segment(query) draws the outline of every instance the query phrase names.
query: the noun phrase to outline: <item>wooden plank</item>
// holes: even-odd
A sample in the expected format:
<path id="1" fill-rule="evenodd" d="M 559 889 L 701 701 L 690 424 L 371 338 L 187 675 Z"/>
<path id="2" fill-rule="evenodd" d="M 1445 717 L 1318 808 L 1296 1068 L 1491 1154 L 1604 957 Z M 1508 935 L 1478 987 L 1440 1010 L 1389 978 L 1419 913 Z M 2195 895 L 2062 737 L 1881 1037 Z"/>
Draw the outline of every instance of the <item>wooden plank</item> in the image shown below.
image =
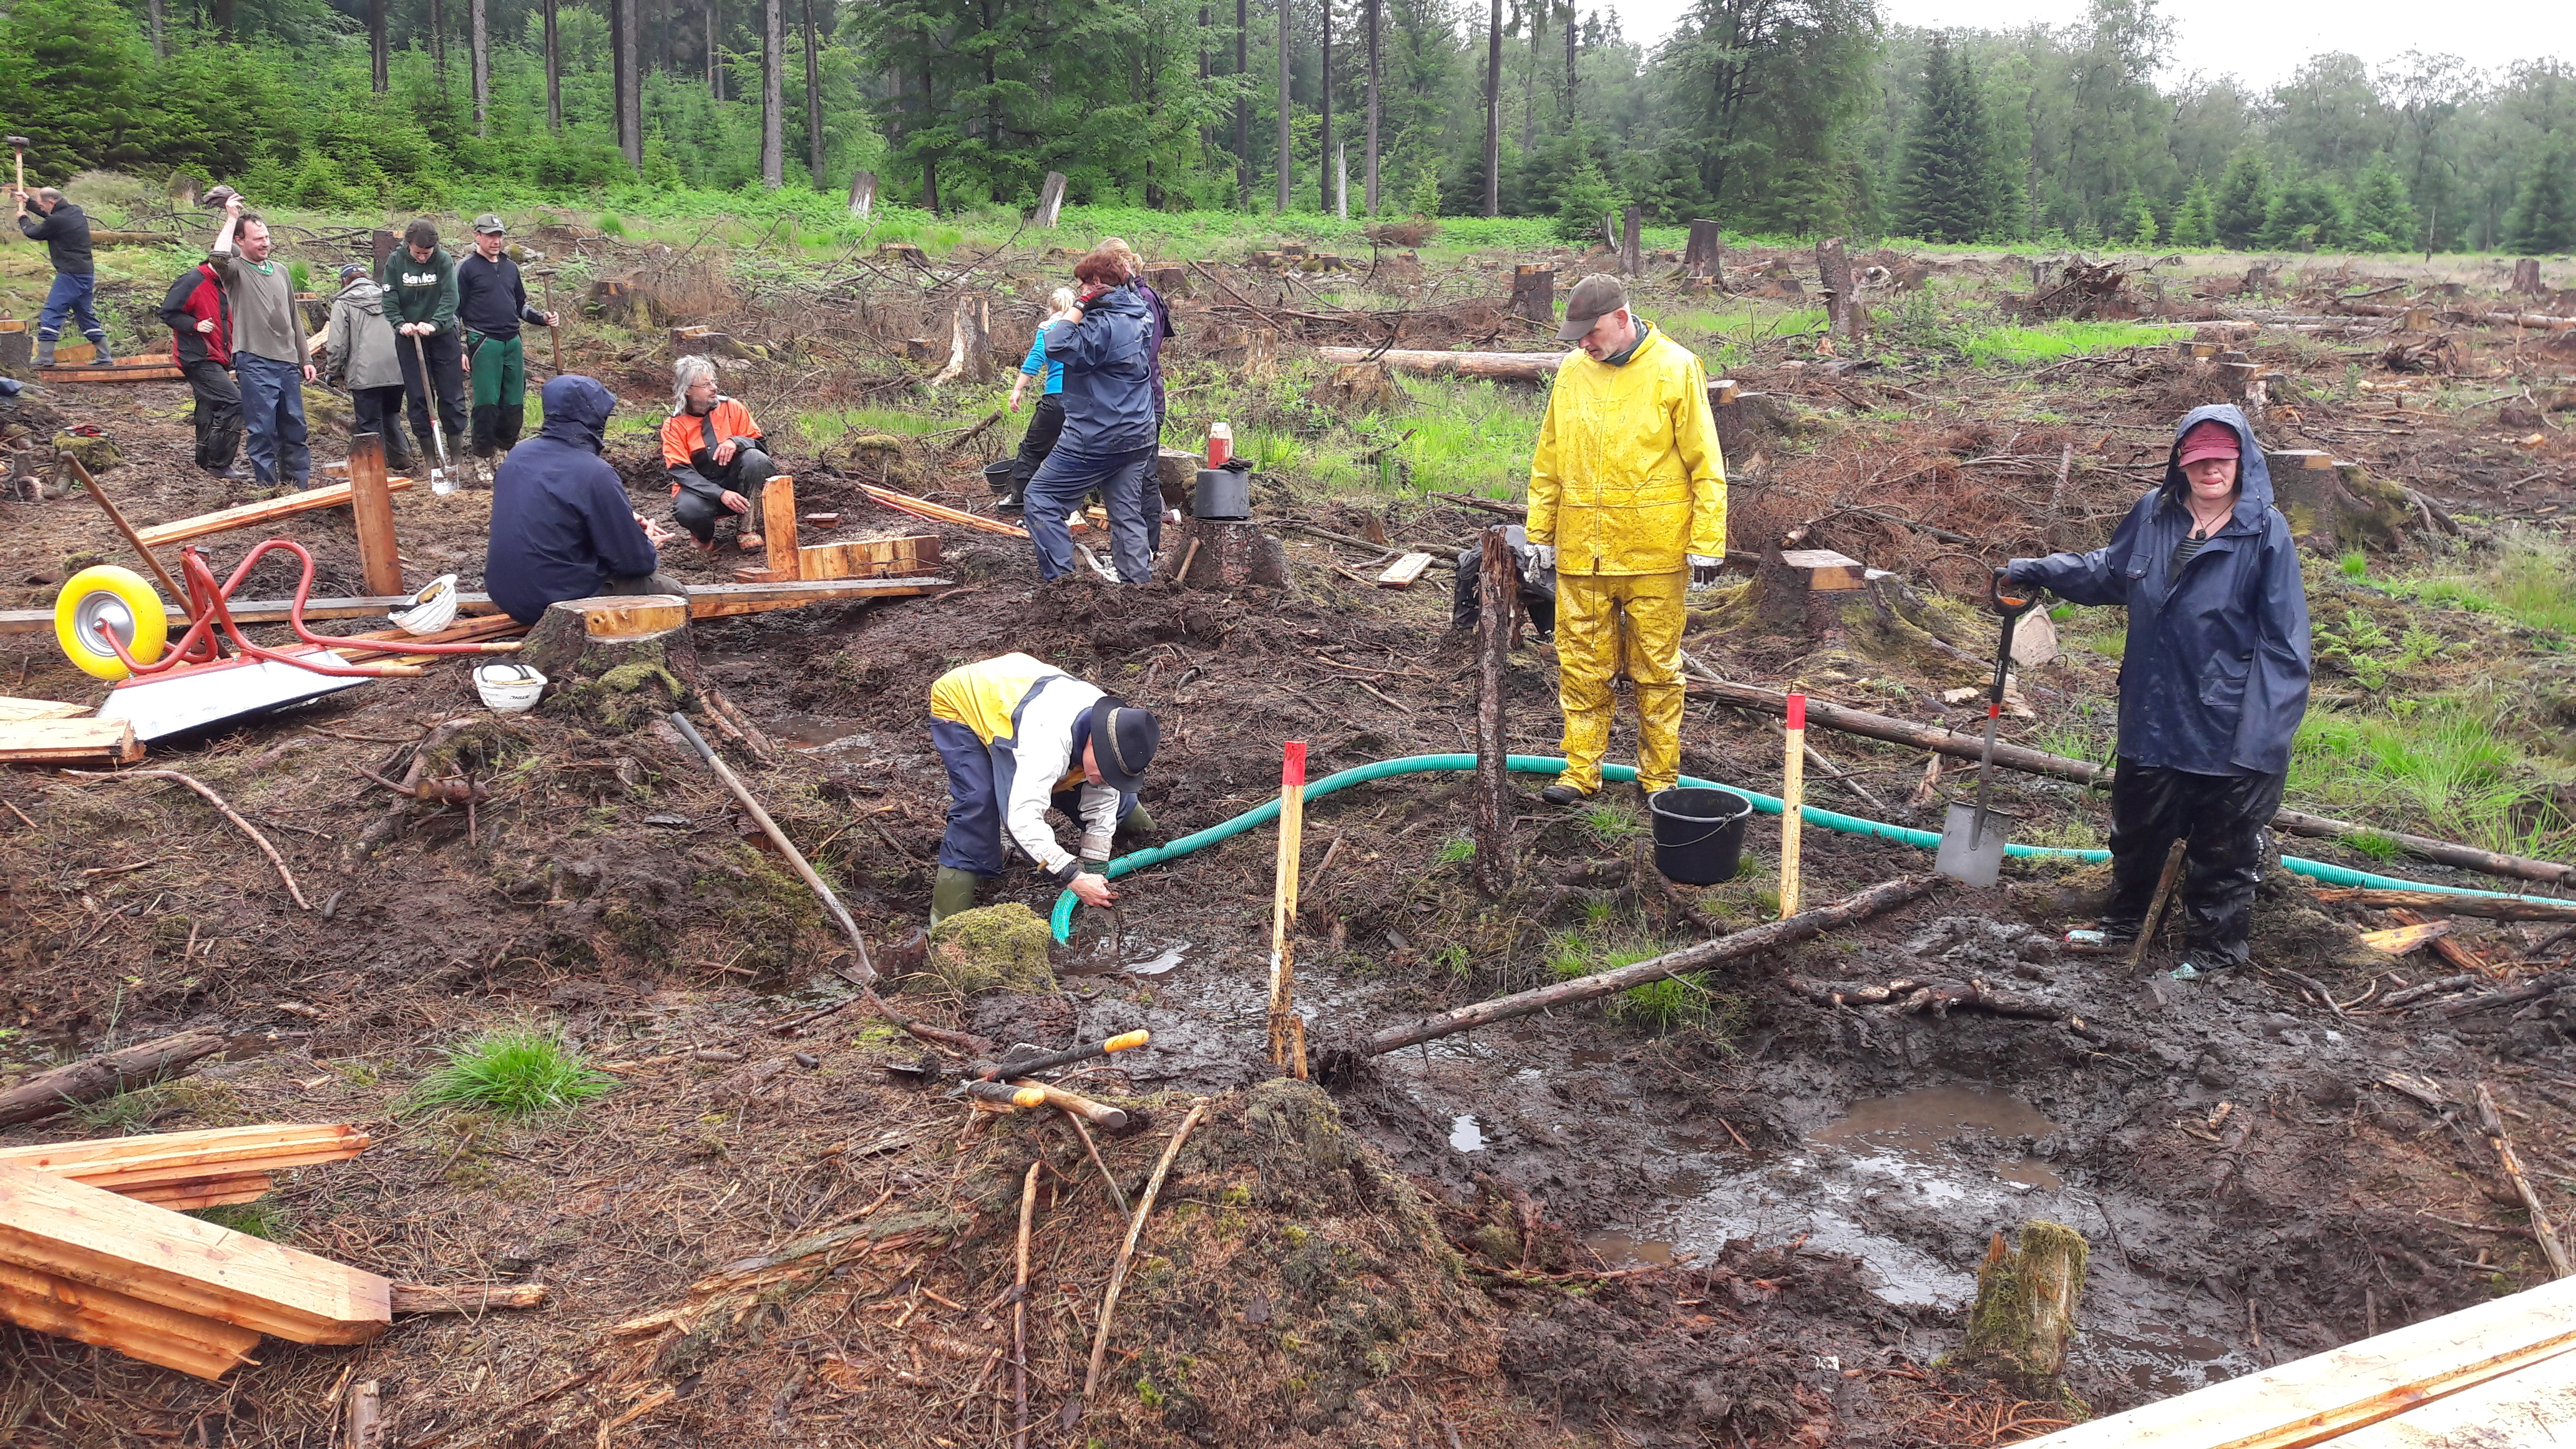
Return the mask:
<path id="1" fill-rule="evenodd" d="M 787 475 L 774 475 L 765 482 L 759 505 L 762 512 L 760 531 L 765 545 L 768 568 L 775 575 L 787 579 L 800 578 L 797 536 L 797 519 L 793 478 Z"/>
<path id="2" fill-rule="evenodd" d="M 52 365 L 39 370 L 39 380 L 45 383 L 122 383 L 183 380 L 185 375 L 181 368 L 166 361 L 134 360 L 107 366 L 76 364 Z"/>
<path id="3" fill-rule="evenodd" d="M 1400 557 L 1387 567 L 1375 580 L 1378 586 L 1400 589 L 1409 588 L 1431 564 L 1434 555 L 1427 552 L 1410 552 Z"/>
<path id="4" fill-rule="evenodd" d="M 51 701 L 0 696 L 0 723 L 73 718 L 88 714 L 91 707 Z"/>
<path id="5" fill-rule="evenodd" d="M 409 606 L 409 595 L 388 596 L 334 597 L 308 599 L 302 616 L 309 622 L 355 618 L 382 618 L 392 609 Z M 228 611 L 237 624 L 281 624 L 289 618 L 289 601 L 234 600 L 228 604 Z M 55 626 L 54 608 L 0 611 L 0 635 L 52 632 Z M 460 615 L 483 616 L 502 612 L 483 592 L 459 593 Z M 182 610 L 165 602 L 165 613 L 175 633 L 189 623 Z"/>
<path id="6" fill-rule="evenodd" d="M 920 517 L 1005 536 L 1027 538 L 1027 531 L 1021 527 L 1004 523 L 875 485 L 860 484 L 861 491 L 882 505 Z"/>
<path id="7" fill-rule="evenodd" d="M 396 1314 L 475 1314 L 491 1310 L 533 1309 L 543 1306 L 548 1290 L 544 1284 L 448 1285 L 396 1283 L 391 1286 L 391 1307 Z"/>
<path id="8" fill-rule="evenodd" d="M 843 602 L 924 594 L 952 586 L 952 580 L 932 577 L 814 581 L 689 586 L 692 619 L 739 616 L 821 602 Z"/>
<path id="9" fill-rule="evenodd" d="M 2319 901 L 2384 909 L 2401 907 L 2440 914 L 2514 920 L 2557 921 L 2576 923 L 2576 901 L 2534 896 L 2486 895 L 2455 895 L 2443 892 L 2398 890 L 2381 888 L 2324 888 L 2313 891 Z"/>
<path id="10" fill-rule="evenodd" d="M 2576 1354 L 2564 1354 L 2415 1408 L 2338 1438 L 2335 1449 L 2526 1449 L 2562 1449 L 2576 1438 Z"/>
<path id="11" fill-rule="evenodd" d="M 114 1350 L 129 1357 L 212 1380 L 243 1362 L 260 1340 L 259 1333 L 150 1303 L 107 1289 L 0 1262 L 0 1316 L 34 1330 Z"/>
<path id="12" fill-rule="evenodd" d="M 405 587 L 392 510 L 382 435 L 362 432 L 352 438 L 348 458 L 348 489 L 362 573 L 367 587 L 376 594 L 401 594 Z"/>
<path id="13" fill-rule="evenodd" d="M 350 1123 L 269 1124 L 0 1148 L 0 1162 L 52 1173 L 92 1185 L 117 1190 L 187 1182 L 351 1158 L 370 1145 L 370 1135 Z"/>
<path id="14" fill-rule="evenodd" d="M 0 1162 L 0 1260 L 107 1288 L 167 1307 L 307 1343 L 360 1343 L 380 1335 L 390 1323 L 389 1283 L 377 1275 L 36 1170 Z"/>
<path id="15" fill-rule="evenodd" d="M 810 580 L 881 577 L 920 573 L 937 566 L 940 557 L 939 538 L 935 535 L 916 535 L 900 537 L 833 541 L 798 548 L 798 578 Z"/>
<path id="16" fill-rule="evenodd" d="M 352 484 L 340 482 L 136 530 L 145 544 L 154 547 L 178 543 L 227 531 L 264 525 L 299 513 L 351 504 Z M 412 479 L 402 475 L 389 475 L 385 478 L 386 492 L 401 492 L 412 486 Z M 320 617 L 311 612 L 313 601 L 308 601 L 307 617 Z M 399 593 L 399 587 L 386 592 Z"/>
<path id="17" fill-rule="evenodd" d="M 2453 921 L 2443 920 L 2419 925 L 2409 925 L 2360 933 L 2360 938 L 2364 944 L 2392 955 L 2403 955 L 2451 932 L 2457 924 Z"/>
<path id="18" fill-rule="evenodd" d="M 1783 565 L 1806 575 L 1810 591 L 1851 591 L 1865 587 L 1867 570 L 1865 565 L 1834 550 L 1784 550 L 1781 555 Z"/>
<path id="19" fill-rule="evenodd" d="M 62 765 L 130 763 L 143 757 L 143 746 L 136 740 L 131 720 L 46 719 L 0 722 L 0 763 Z"/>
<path id="20" fill-rule="evenodd" d="M 107 1185 L 108 1189 L 130 1198 L 174 1211 L 191 1211 L 202 1208 L 256 1201 L 274 1189 L 274 1181 L 268 1173 L 259 1172 L 211 1178 L 202 1178 L 174 1184 L 130 1188 Z"/>
<path id="21" fill-rule="evenodd" d="M 2301 1449 L 2416 1409 L 2424 1404 L 2576 1350 L 2576 1279 L 2559 1280 L 2233 1380 L 2027 1441 L 2026 1449 Z"/>

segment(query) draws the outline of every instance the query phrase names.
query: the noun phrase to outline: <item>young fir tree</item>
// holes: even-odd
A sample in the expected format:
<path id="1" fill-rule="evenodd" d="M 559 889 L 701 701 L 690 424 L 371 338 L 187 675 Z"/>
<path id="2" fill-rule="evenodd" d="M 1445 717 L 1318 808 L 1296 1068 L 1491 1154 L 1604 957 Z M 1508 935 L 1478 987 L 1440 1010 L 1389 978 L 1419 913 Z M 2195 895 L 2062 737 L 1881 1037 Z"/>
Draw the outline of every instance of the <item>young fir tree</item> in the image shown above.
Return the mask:
<path id="1" fill-rule="evenodd" d="M 2384 155 L 2375 159 L 2362 175 L 2352 209 L 2352 238 L 2355 244 L 2371 251 L 2397 251 L 2409 248 L 2417 234 L 2417 220 L 2404 183 Z"/>
<path id="2" fill-rule="evenodd" d="M 1910 236 L 1941 242 L 1974 242 L 1998 225 L 1993 147 L 1978 89 L 1964 65 L 1953 61 L 1945 35 L 1935 33 L 1927 63 L 1925 87 L 1906 148 L 1901 176 L 1898 229 Z"/>
<path id="3" fill-rule="evenodd" d="M 2168 242 L 2176 247 L 2193 248 L 2210 246 L 2214 240 L 2215 199 L 2205 178 L 2195 177 L 2181 204 L 2175 213 Z"/>
<path id="4" fill-rule="evenodd" d="M 2261 155 L 2249 147 L 2234 156 L 2218 190 L 2214 215 L 2214 234 L 2218 244 L 2241 250 L 2253 246 L 2264 227 L 2271 199 L 2268 171 Z"/>
<path id="5" fill-rule="evenodd" d="M 2571 199 L 2571 169 L 2576 169 L 2576 156 L 2563 142 L 2538 158 L 2524 184 L 2514 210 L 2509 234 L 2511 250 L 2527 254 L 2565 251 L 2576 247 L 2576 199 Z"/>
<path id="6" fill-rule="evenodd" d="M 2121 217 L 2115 240 L 2139 247 L 2152 247 L 2159 237 L 2161 229 L 2153 210 L 2141 191 L 2132 188 L 2121 207 Z"/>
<path id="7" fill-rule="evenodd" d="M 2308 250 L 2339 244 L 2349 231 L 2343 194 L 2329 181 L 2314 177 L 2301 179 L 2282 187 L 2274 196 L 2258 240 L 2265 249 Z"/>

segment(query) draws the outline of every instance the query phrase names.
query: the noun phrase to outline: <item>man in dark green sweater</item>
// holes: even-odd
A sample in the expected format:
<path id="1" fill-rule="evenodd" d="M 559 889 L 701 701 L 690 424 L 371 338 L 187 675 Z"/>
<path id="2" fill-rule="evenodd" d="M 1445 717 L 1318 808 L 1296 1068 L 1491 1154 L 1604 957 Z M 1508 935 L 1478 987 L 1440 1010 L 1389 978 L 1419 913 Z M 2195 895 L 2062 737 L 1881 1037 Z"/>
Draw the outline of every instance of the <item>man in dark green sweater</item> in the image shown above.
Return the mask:
<path id="1" fill-rule="evenodd" d="M 463 376 L 461 335 L 457 318 L 458 294 L 455 262 L 440 246 L 435 224 L 423 217 L 408 224 L 402 242 L 387 257 L 380 276 L 387 318 L 394 326 L 413 436 L 425 441 L 432 439 L 431 390 L 434 385 L 437 417 L 446 438 L 462 443 L 467 419 Z"/>

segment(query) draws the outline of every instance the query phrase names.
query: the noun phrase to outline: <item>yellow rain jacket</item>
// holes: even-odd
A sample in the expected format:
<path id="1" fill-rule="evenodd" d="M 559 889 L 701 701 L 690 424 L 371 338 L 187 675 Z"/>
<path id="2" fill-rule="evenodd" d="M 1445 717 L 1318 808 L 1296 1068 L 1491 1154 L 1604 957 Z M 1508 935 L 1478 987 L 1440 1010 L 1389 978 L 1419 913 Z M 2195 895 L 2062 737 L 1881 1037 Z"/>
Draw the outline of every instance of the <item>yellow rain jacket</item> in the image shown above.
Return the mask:
<path id="1" fill-rule="evenodd" d="M 1533 544 L 1554 544 L 1558 575 L 1653 575 L 1683 571 L 1689 554 L 1722 558 L 1725 547 L 1725 476 L 1702 364 L 1693 352 L 1655 330 L 1641 342 L 1625 365 L 1612 366 L 1575 351 L 1561 364 L 1533 458 L 1526 534 Z"/>
<path id="2" fill-rule="evenodd" d="M 1063 850 L 1045 819 L 1055 793 L 1078 789 L 1085 858 L 1106 860 L 1123 801 L 1118 789 L 1089 783 L 1072 738 L 1077 723 L 1104 696 L 1100 689 L 1024 653 L 1012 653 L 952 669 L 935 680 L 930 693 L 931 718 L 965 726 L 989 751 L 995 795 L 1009 836 L 1040 870 L 1065 881 L 1079 868 L 1076 856 Z"/>

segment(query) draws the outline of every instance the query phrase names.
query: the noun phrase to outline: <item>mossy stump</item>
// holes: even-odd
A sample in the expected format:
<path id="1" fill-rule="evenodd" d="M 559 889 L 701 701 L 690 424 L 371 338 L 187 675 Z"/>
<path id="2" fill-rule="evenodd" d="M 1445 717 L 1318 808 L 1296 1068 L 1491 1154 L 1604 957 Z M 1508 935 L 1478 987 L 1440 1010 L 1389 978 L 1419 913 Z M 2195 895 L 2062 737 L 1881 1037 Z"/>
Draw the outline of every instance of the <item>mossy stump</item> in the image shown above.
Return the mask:
<path id="1" fill-rule="evenodd" d="M 1960 1357 L 1963 1363 L 1992 1371 L 2032 1396 L 2062 1394 L 2062 1376 L 2089 1260 L 2088 1240 L 2073 1229 L 2039 1218 L 2024 1223 L 2018 1248 L 2008 1248 L 2002 1232 L 1995 1233 L 1979 1273 L 1978 1291 Z"/>
<path id="2" fill-rule="evenodd" d="M 931 929 L 927 968 L 954 989 L 968 995 L 999 988 L 1025 993 L 1054 990 L 1055 984 L 1048 960 L 1053 937 L 1048 922 L 1018 901 L 959 912 L 944 919 Z"/>
<path id="3" fill-rule="evenodd" d="M 676 709 L 686 708 L 696 694 L 697 662 L 685 595 L 674 593 L 569 600 L 553 604 L 533 629 L 516 657 L 547 677 L 545 710 L 550 714 L 575 716 L 624 733 Z"/>

